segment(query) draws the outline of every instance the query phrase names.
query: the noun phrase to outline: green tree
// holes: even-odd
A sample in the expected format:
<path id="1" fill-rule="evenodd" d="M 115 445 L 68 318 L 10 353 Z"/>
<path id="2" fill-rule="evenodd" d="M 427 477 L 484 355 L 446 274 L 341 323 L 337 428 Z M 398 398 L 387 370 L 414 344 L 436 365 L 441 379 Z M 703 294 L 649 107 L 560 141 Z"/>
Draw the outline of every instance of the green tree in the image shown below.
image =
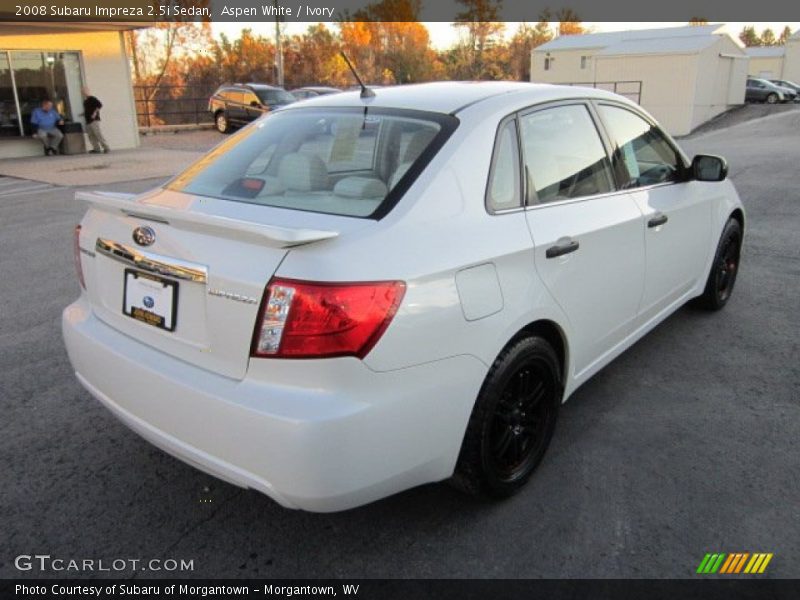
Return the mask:
<path id="1" fill-rule="evenodd" d="M 765 28 L 762 32 L 760 38 L 760 45 L 765 46 L 772 46 L 776 45 L 777 41 L 774 33 L 771 28 Z"/>
<path id="2" fill-rule="evenodd" d="M 520 25 L 509 42 L 508 47 L 510 65 L 510 75 L 513 79 L 521 81 L 530 81 L 531 65 L 531 53 L 534 48 L 553 39 L 553 32 L 550 27 L 548 18 L 544 15 L 534 27 L 524 22 Z"/>
<path id="3" fill-rule="evenodd" d="M 758 35 L 755 30 L 754 26 L 750 25 L 744 27 L 739 34 L 739 38 L 742 43 L 747 47 L 752 47 L 760 45 L 761 41 Z"/>
<path id="4" fill-rule="evenodd" d="M 583 25 L 577 13 L 569 8 L 563 8 L 555 15 L 559 23 L 558 30 L 558 36 L 569 35 L 578 35 L 586 33 L 586 29 Z"/>
<path id="5" fill-rule="evenodd" d="M 778 39 L 778 44 L 783 45 L 785 44 L 787 40 L 791 37 L 792 33 L 791 29 L 787 24 L 782 31 Z"/>
<path id="6" fill-rule="evenodd" d="M 491 64 L 490 58 L 497 59 L 497 52 L 493 56 L 488 51 L 502 41 L 502 36 L 505 26 L 500 20 L 501 0 L 456 0 L 467 9 L 457 15 L 453 26 L 459 29 L 462 33 L 461 39 L 451 52 L 449 58 L 453 73 L 457 75 L 459 79 L 480 79 L 489 78 L 491 73 L 496 72 L 496 65 Z"/>

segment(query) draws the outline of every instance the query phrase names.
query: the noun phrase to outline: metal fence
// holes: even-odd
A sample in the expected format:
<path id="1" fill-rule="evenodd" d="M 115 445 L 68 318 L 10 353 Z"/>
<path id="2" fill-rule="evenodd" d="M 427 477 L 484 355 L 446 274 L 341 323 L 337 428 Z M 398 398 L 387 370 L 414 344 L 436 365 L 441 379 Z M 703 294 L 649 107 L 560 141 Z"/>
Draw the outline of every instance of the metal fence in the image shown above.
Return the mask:
<path id="1" fill-rule="evenodd" d="M 642 80 L 637 81 L 625 81 L 603 82 L 583 82 L 567 83 L 563 85 L 590 87 L 607 90 L 623 96 L 639 104 L 641 103 L 642 85 Z"/>
<path id="2" fill-rule="evenodd" d="M 213 118 L 208 112 L 208 100 L 215 90 L 217 86 L 189 86 L 167 85 L 163 86 L 133 85 L 136 107 L 138 127 L 149 128 L 163 126 L 211 123 Z"/>

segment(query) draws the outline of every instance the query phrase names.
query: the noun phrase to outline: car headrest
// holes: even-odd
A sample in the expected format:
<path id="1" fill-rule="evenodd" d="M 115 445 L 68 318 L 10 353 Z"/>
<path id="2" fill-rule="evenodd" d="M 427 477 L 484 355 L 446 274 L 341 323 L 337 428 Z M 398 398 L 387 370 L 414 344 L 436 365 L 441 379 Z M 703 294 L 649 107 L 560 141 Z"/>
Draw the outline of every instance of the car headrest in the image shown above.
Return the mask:
<path id="1" fill-rule="evenodd" d="M 350 198 L 367 199 L 383 198 L 388 193 L 387 185 L 378 179 L 365 177 L 353 176 L 342 178 L 334 187 L 334 193 L 338 196 Z"/>
<path id="2" fill-rule="evenodd" d="M 316 155 L 293 153 L 285 156 L 281 161 L 279 168 L 278 176 L 287 191 L 295 191 L 304 192 L 324 190 L 328 188 L 329 182 L 327 169 L 323 161 Z"/>
<path id="3" fill-rule="evenodd" d="M 396 168 L 389 181 L 389 189 L 393 189 L 402 178 L 412 165 L 412 162 L 403 162 Z"/>
<path id="4" fill-rule="evenodd" d="M 403 154 L 401 163 L 411 163 L 415 161 L 426 148 L 436 134 L 435 130 L 429 127 L 425 127 L 413 133 Z"/>

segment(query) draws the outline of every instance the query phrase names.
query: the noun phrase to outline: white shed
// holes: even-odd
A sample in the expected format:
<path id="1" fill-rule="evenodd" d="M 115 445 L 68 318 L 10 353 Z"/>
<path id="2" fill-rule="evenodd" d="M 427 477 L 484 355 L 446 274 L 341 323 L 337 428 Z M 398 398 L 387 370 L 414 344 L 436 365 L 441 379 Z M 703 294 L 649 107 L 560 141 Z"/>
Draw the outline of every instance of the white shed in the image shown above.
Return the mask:
<path id="1" fill-rule="evenodd" d="M 785 46 L 747 47 L 746 52 L 750 58 L 749 65 L 749 75 L 767 79 L 779 79 L 800 82 L 800 29 L 787 39 Z"/>
<path id="2" fill-rule="evenodd" d="M 741 44 L 727 33 L 720 24 L 562 36 L 534 49 L 532 53 L 531 80 L 538 82 L 602 87 L 626 96 L 637 102 L 654 115 L 672 135 L 685 135 L 703 123 L 733 106 L 743 103 L 748 66 L 748 57 Z"/>

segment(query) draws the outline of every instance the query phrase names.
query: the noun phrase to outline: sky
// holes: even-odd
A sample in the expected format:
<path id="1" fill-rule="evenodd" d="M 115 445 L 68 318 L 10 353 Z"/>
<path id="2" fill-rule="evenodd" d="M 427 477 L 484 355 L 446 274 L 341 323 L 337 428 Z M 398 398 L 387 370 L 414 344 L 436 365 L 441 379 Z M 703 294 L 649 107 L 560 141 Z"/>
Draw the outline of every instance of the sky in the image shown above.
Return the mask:
<path id="1" fill-rule="evenodd" d="M 593 32 L 656 28 L 687 25 L 683 22 L 587 22 L 583 24 Z M 215 36 L 223 33 L 232 38 L 238 37 L 241 29 L 248 28 L 259 34 L 266 36 L 274 36 L 274 22 L 252 23 L 220 22 L 211 24 Z M 441 50 L 447 48 L 458 40 L 458 32 L 451 23 L 443 22 L 425 22 L 424 25 L 428 28 L 434 48 Z M 754 25 L 758 32 L 768 27 L 773 29 L 776 35 L 780 34 L 785 25 L 789 25 L 794 32 L 800 29 L 800 22 L 789 23 L 779 22 L 768 22 L 750 23 L 739 22 L 726 24 L 729 31 L 735 38 L 745 25 Z M 303 33 L 308 27 L 309 23 L 290 23 L 283 24 L 284 34 L 291 35 Z M 511 36 L 517 27 L 518 23 L 507 23 L 506 34 Z M 333 29 L 335 26 L 328 24 Z"/>

